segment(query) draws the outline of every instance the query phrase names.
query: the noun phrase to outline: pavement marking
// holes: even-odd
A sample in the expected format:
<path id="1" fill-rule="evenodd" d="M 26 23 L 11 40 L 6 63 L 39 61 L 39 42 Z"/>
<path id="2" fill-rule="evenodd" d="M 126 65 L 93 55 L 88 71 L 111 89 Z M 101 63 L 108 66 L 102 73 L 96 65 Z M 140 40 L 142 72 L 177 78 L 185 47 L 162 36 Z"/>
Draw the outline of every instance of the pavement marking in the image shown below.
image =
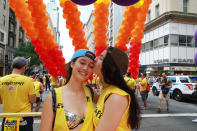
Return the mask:
<path id="1" fill-rule="evenodd" d="M 155 117 L 169 117 L 178 116 L 182 117 L 187 116 L 197 116 L 197 113 L 178 113 L 174 114 L 144 114 L 140 115 L 143 117 L 141 118 Z"/>

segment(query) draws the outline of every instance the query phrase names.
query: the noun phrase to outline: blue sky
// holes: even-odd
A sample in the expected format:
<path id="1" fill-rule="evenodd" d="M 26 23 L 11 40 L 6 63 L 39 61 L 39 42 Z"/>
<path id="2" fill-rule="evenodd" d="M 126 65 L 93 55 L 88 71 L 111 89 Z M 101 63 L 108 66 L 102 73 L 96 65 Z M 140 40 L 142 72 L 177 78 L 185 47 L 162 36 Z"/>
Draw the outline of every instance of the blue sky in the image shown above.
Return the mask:
<path id="1" fill-rule="evenodd" d="M 72 41 L 69 36 L 68 34 L 68 30 L 66 29 L 65 20 L 62 16 L 62 8 L 60 8 L 60 35 L 61 35 L 60 40 L 60 45 L 63 45 L 64 49 L 63 47 L 63 54 L 66 60 L 66 62 L 69 62 L 74 52 L 74 47 L 72 45 Z M 93 4 L 92 5 L 86 6 L 78 6 L 78 10 L 79 9 L 81 13 L 81 17 L 80 18 L 83 23 L 86 23 L 93 9 L 94 9 Z M 51 1 L 49 0 L 44 0 L 44 3 L 46 4 Z M 56 1 L 59 5 L 59 1 L 57 0 Z"/>

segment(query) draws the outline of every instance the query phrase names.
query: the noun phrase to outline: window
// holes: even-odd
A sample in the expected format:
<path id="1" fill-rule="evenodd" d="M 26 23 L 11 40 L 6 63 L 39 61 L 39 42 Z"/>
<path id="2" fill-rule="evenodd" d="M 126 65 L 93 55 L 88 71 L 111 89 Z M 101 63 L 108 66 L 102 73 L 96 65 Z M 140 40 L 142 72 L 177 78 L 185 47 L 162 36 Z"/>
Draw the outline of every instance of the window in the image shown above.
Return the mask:
<path id="1" fill-rule="evenodd" d="M 159 8 L 159 4 L 155 6 L 155 14 L 157 18 L 160 14 L 159 9 Z"/>
<path id="2" fill-rule="evenodd" d="M 180 77 L 181 84 L 182 83 L 189 83 L 189 81 L 187 77 Z"/>
<path id="3" fill-rule="evenodd" d="M 187 46 L 190 47 L 194 47 L 194 42 L 195 44 L 193 37 L 194 36 L 187 36 Z"/>
<path id="4" fill-rule="evenodd" d="M 14 47 L 14 37 L 12 36 L 13 37 L 9 37 L 9 45 L 10 47 Z"/>
<path id="5" fill-rule="evenodd" d="M 192 83 L 197 83 L 197 77 L 189 77 Z"/>
<path id="6" fill-rule="evenodd" d="M 164 37 L 162 37 L 158 39 L 158 47 L 162 47 L 164 44 Z"/>
<path id="7" fill-rule="evenodd" d="M 13 20 L 15 21 L 15 15 L 14 10 L 13 12 L 11 8 L 10 7 L 9 17 Z"/>
<path id="8" fill-rule="evenodd" d="M 167 77 L 173 82 L 171 83 L 175 83 L 176 81 L 176 77 Z"/>
<path id="9" fill-rule="evenodd" d="M 154 40 L 154 44 L 153 42 L 154 48 L 158 48 L 158 39 Z"/>
<path id="10" fill-rule="evenodd" d="M 2 17 L 2 23 L 4 27 L 6 23 L 6 18 L 4 14 Z"/>
<path id="11" fill-rule="evenodd" d="M 3 50 L 4 49 L 0 48 L 0 60 L 3 60 Z"/>
<path id="12" fill-rule="evenodd" d="M 146 51 L 145 50 L 145 44 L 142 44 L 141 49 L 142 52 Z"/>
<path id="13" fill-rule="evenodd" d="M 150 49 L 152 50 L 154 46 L 153 45 L 153 41 L 150 41 Z"/>
<path id="14" fill-rule="evenodd" d="M 188 0 L 183 0 L 183 12 L 187 13 Z"/>
<path id="15" fill-rule="evenodd" d="M 147 52 L 150 48 L 150 42 L 146 42 L 148 43 L 145 43 L 145 49 Z"/>
<path id="16" fill-rule="evenodd" d="M 4 33 L 2 32 L 0 32 L 0 41 L 3 42 L 4 42 Z"/>
<path id="17" fill-rule="evenodd" d="M 186 46 L 186 36 L 182 35 L 179 35 L 179 46 Z"/>
<path id="18" fill-rule="evenodd" d="M 168 46 L 169 39 L 169 35 L 165 35 L 167 36 L 164 36 L 164 46 Z"/>
<path id="19" fill-rule="evenodd" d="M 3 8 L 6 9 L 6 0 L 3 0 Z"/>
<path id="20" fill-rule="evenodd" d="M 151 21 L 151 11 L 149 11 L 147 15 L 147 20 L 148 22 Z"/>
<path id="21" fill-rule="evenodd" d="M 12 22 L 8 23 L 10 24 L 9 31 L 15 33 L 15 26 Z"/>
<path id="22" fill-rule="evenodd" d="M 178 46 L 179 40 L 179 39 L 178 35 L 170 35 L 170 44 L 173 46 Z"/>

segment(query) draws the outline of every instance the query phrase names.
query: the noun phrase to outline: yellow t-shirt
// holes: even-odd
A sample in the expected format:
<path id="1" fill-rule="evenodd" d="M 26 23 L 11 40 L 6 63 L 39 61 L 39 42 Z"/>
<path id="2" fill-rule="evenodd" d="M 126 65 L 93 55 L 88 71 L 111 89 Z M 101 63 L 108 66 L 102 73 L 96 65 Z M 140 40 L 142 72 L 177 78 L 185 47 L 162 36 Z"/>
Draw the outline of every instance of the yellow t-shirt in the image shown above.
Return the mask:
<path id="1" fill-rule="evenodd" d="M 124 77 L 125 80 L 128 86 L 133 90 L 135 90 L 136 83 L 134 79 L 129 77 Z"/>
<path id="2" fill-rule="evenodd" d="M 51 85 L 59 86 L 58 85 L 58 78 L 56 78 L 52 76 L 50 78 Z"/>
<path id="3" fill-rule="evenodd" d="M 65 113 L 64 108 L 65 107 L 61 106 L 63 102 L 62 97 L 62 87 L 58 88 L 54 88 L 56 93 L 57 102 L 59 106 L 57 106 L 56 115 L 55 120 L 54 127 L 53 131 L 69 131 L 69 127 L 68 129 Z M 81 131 L 93 131 L 93 123 L 92 119 L 94 110 L 94 106 L 93 104 L 91 95 L 88 88 L 84 86 L 84 90 L 86 95 L 87 101 L 87 111 L 83 124 L 82 122 L 82 126 L 80 130 Z"/>
<path id="4" fill-rule="evenodd" d="M 130 95 L 124 91 L 120 89 L 115 86 L 112 85 L 104 89 L 101 95 L 100 96 L 96 106 L 96 110 L 94 112 L 93 117 L 93 121 L 95 129 L 98 127 L 100 120 L 101 119 L 104 112 L 104 109 L 105 101 L 108 97 L 109 96 L 112 94 L 117 94 L 123 96 L 129 96 L 129 103 L 130 103 Z M 127 122 L 129 115 L 129 110 L 130 104 L 129 104 L 127 108 L 123 115 L 121 120 L 116 130 L 117 131 L 130 131 L 130 127 L 128 127 Z"/>
<path id="5" fill-rule="evenodd" d="M 136 81 L 136 86 L 139 86 L 141 81 L 141 78 L 137 78 Z"/>
<path id="6" fill-rule="evenodd" d="M 22 75 L 16 74 L 11 74 L 1 78 L 0 85 L 0 95 L 2 102 L 2 112 L 5 113 L 10 113 L 27 112 L 31 112 L 31 104 L 29 99 L 29 95 L 31 95 L 35 94 L 35 91 L 33 83 L 31 78 Z"/>
<path id="7" fill-rule="evenodd" d="M 41 87 L 41 82 L 37 81 L 33 83 L 35 88 L 36 96 L 36 97 L 40 97 L 40 95 L 39 91 L 41 90 L 40 85 Z"/>
<path id="8" fill-rule="evenodd" d="M 142 81 L 142 83 L 146 83 L 145 84 L 144 86 L 141 86 L 141 91 L 146 91 L 148 82 L 146 78 L 145 77 Z"/>

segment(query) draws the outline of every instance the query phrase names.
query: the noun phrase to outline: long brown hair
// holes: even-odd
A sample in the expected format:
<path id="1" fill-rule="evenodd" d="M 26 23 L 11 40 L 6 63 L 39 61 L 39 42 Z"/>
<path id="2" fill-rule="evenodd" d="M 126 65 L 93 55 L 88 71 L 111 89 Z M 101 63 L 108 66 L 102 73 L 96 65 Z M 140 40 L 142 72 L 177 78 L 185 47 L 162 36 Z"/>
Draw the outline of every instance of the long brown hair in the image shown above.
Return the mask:
<path id="1" fill-rule="evenodd" d="M 128 125 L 133 129 L 138 129 L 140 126 L 140 122 L 141 118 L 140 115 L 141 113 L 140 108 L 135 95 L 133 91 L 128 87 L 123 77 L 120 72 L 120 70 L 109 53 L 108 52 L 108 51 L 114 48 L 112 47 L 111 47 L 107 49 L 107 53 L 105 58 L 104 58 L 101 71 L 104 78 L 104 81 L 105 83 L 114 85 L 128 93 L 130 96 L 131 101 L 130 102 L 129 112 Z"/>

